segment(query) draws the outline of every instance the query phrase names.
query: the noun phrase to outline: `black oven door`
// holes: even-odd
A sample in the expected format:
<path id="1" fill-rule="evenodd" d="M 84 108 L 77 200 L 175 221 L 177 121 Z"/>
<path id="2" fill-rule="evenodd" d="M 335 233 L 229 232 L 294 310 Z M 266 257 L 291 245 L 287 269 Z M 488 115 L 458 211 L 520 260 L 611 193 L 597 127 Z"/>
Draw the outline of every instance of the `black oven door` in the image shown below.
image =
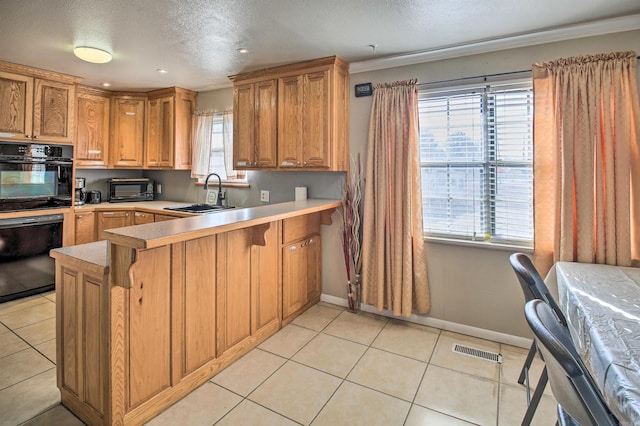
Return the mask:
<path id="1" fill-rule="evenodd" d="M 55 275 L 55 267 L 53 259 L 49 255 L 49 250 L 62 246 L 63 214 L 50 215 L 5 219 L 0 219 L 0 303 L 14 299 L 54 289 Z"/>
<path id="2" fill-rule="evenodd" d="M 29 159 L 9 159 L 0 157 L 0 211 L 14 211 L 66 207 L 71 206 L 72 182 L 72 161 L 58 160 L 53 161 L 40 159 L 33 160 Z"/>

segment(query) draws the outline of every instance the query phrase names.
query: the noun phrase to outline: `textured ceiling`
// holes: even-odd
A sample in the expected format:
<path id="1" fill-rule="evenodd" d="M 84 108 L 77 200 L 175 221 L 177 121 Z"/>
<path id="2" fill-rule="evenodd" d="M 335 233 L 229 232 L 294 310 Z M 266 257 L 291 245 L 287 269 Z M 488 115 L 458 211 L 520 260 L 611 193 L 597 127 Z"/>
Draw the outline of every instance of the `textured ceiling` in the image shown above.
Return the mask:
<path id="1" fill-rule="evenodd" d="M 174 85 L 195 90 L 203 90 L 228 85 L 228 76 L 246 71 L 336 54 L 350 63 L 418 51 L 432 50 L 559 28 L 575 24 L 640 13 L 640 1 L 636 0 L 249 0 L 0 0 L 0 60 L 37 67 L 84 77 L 87 85 L 98 86 L 103 82 L 110 82 L 114 90 L 146 90 Z M 73 47 L 87 44 L 113 52 L 113 61 L 102 65 L 83 63 L 72 54 Z M 241 47 L 247 47 L 251 53 L 242 55 L 236 51 Z M 159 67 L 170 72 L 163 75 L 156 72 Z"/>

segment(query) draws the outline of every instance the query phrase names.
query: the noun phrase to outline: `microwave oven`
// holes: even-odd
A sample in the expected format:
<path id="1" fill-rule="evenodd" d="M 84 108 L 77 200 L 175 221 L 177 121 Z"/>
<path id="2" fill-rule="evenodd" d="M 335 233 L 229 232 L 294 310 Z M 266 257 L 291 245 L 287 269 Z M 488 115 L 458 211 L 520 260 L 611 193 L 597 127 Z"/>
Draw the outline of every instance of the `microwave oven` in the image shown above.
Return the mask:
<path id="1" fill-rule="evenodd" d="M 109 194 L 109 202 L 113 203 L 120 202 L 147 201 L 152 201 L 154 198 L 155 189 L 154 181 L 146 178 L 113 178 L 108 180 Z"/>

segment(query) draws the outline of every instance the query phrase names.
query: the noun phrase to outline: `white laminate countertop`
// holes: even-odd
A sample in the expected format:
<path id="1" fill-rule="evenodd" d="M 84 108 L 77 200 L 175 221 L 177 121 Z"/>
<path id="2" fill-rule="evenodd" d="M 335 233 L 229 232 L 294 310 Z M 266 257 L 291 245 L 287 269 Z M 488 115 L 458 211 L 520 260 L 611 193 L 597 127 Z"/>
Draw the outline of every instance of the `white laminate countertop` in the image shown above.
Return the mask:
<path id="1" fill-rule="evenodd" d="M 310 199 L 302 201 L 294 201 L 248 208 L 239 208 L 178 219 L 105 230 L 104 234 L 109 241 L 124 246 L 139 249 L 158 247 L 176 242 L 258 225 L 301 215 L 333 209 L 341 205 L 341 200 L 323 199 Z M 157 201 L 147 203 L 167 203 Z M 155 209 L 164 209 L 159 205 Z M 149 208 L 149 204 L 145 204 L 145 208 Z"/>

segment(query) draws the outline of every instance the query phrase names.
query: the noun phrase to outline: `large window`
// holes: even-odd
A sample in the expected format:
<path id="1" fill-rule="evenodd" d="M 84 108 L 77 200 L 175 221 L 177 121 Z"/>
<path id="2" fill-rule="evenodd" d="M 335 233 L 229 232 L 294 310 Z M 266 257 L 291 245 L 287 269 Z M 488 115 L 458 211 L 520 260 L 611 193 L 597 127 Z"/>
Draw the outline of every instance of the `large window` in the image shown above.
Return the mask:
<path id="1" fill-rule="evenodd" d="M 531 84 L 503 84 L 496 87 L 486 85 L 466 89 L 421 91 L 419 102 L 420 126 L 420 154 L 421 158 L 424 232 L 428 236 L 531 247 L 533 238 L 533 147 L 532 128 L 533 104 Z"/>

